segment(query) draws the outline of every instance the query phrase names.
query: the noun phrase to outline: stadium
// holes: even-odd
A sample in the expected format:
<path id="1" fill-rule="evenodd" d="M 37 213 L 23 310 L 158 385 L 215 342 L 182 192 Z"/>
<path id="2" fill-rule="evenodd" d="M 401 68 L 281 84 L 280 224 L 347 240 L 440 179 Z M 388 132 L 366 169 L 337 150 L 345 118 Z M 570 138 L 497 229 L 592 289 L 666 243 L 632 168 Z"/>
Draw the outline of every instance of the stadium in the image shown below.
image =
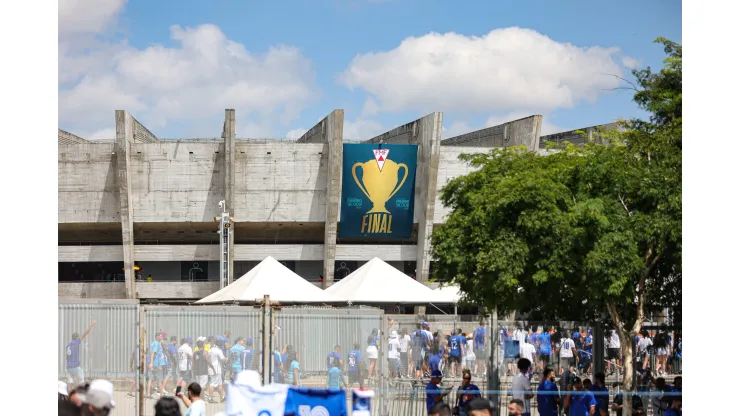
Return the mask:
<path id="1" fill-rule="evenodd" d="M 124 110 L 115 111 L 116 139 L 91 141 L 60 129 L 58 139 L 58 227 L 59 297 L 73 299 L 137 299 L 167 303 L 190 302 L 219 291 L 221 275 L 225 283 L 241 276 L 270 255 L 302 277 L 325 288 L 376 256 L 424 284 L 428 282 L 432 266 L 430 241 L 433 228 L 442 223 L 448 211 L 439 200 L 439 190 L 451 179 L 471 170 L 458 156 L 498 147 L 526 146 L 531 150 L 545 152 L 546 143 L 568 141 L 580 144 L 602 129 L 613 128 L 614 123 L 540 137 L 543 116 L 536 115 L 442 140 L 442 112 L 433 113 L 372 138 L 345 138 L 343 134 L 344 110 L 335 110 L 297 140 L 236 138 L 235 110 L 226 109 L 222 128 L 214 126 L 214 138 L 160 139 Z M 367 166 L 377 164 L 380 171 L 393 176 L 393 191 L 366 187 L 372 179 Z M 372 201 L 372 210 L 361 209 L 365 196 Z M 224 220 L 229 233 L 218 232 Z"/>

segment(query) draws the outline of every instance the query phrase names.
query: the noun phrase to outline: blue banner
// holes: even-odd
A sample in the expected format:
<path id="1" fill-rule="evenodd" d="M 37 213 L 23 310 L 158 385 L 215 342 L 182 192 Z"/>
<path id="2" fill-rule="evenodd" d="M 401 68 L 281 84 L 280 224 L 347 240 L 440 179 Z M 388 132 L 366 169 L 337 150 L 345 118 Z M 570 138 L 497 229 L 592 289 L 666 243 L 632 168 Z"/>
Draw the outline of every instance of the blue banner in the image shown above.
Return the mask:
<path id="1" fill-rule="evenodd" d="M 418 145 L 392 144 L 343 144 L 342 203 L 339 234 L 340 238 L 410 238 L 412 233 L 414 209 L 415 177 Z"/>

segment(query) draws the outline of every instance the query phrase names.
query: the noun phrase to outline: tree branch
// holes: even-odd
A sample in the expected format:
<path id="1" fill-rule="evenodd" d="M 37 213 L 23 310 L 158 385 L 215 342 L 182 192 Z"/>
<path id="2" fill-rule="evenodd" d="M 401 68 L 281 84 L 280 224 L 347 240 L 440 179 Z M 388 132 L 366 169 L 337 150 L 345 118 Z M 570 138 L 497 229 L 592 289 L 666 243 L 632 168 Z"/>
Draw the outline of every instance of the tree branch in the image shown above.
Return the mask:
<path id="1" fill-rule="evenodd" d="M 627 87 L 618 87 L 612 90 L 621 89 L 623 90 L 628 89 L 636 91 L 639 91 L 638 87 L 632 82 L 617 75 L 613 74 L 609 74 L 601 73 L 601 75 L 605 75 L 614 77 L 618 79 L 631 85 L 631 88 Z"/>
<path id="2" fill-rule="evenodd" d="M 631 216 L 632 214 L 628 208 L 622 196 L 620 195 L 618 195 L 620 201 L 623 206 L 628 214 L 628 216 Z"/>

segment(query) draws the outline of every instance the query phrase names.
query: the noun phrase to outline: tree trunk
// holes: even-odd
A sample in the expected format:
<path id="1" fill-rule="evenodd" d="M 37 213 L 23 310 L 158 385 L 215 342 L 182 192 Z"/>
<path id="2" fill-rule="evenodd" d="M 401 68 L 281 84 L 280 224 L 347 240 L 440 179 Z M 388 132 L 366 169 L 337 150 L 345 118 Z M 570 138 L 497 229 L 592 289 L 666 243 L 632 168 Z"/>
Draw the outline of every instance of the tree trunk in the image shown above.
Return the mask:
<path id="1" fill-rule="evenodd" d="M 623 363 L 624 372 L 623 385 L 623 403 L 622 416 L 631 416 L 632 412 L 632 395 L 634 391 L 633 378 L 633 371 L 634 349 L 633 340 L 642 324 L 643 316 L 642 302 L 638 302 L 637 320 L 629 331 L 622 320 L 614 301 L 608 301 L 606 306 L 614 325 L 620 340 L 621 351 L 624 360 Z"/>

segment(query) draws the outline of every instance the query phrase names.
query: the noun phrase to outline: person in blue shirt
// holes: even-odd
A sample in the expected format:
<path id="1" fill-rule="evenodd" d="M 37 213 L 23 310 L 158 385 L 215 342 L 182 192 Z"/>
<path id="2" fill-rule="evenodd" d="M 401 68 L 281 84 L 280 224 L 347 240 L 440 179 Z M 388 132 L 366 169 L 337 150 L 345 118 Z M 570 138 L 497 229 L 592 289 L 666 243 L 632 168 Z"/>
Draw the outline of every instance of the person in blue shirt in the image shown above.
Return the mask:
<path id="1" fill-rule="evenodd" d="M 480 325 L 474 330 L 473 334 L 474 346 L 474 350 L 476 358 L 476 362 L 474 370 L 474 373 L 478 375 L 482 375 L 486 373 L 487 359 L 485 352 L 486 329 L 484 325 L 484 321 L 480 321 Z"/>
<path id="2" fill-rule="evenodd" d="M 235 342 L 235 343 L 228 351 L 228 358 L 230 363 L 230 367 L 232 375 L 232 379 L 234 379 L 238 373 L 242 371 L 242 359 L 241 353 L 246 349 L 245 345 L 245 341 L 243 337 L 238 337 Z"/>
<path id="3" fill-rule="evenodd" d="M 663 414 L 663 416 L 681 416 L 682 414 L 682 399 L 680 395 L 678 396 L 674 396 L 673 399 L 672 403 L 670 408 L 666 410 Z"/>
<path id="4" fill-rule="evenodd" d="M 72 334 L 72 339 L 65 345 L 66 367 L 67 375 L 69 384 L 78 385 L 84 381 L 84 373 L 81 366 L 80 347 L 82 342 L 90 332 L 97 322 L 94 319 L 81 336 L 76 332 Z"/>
<path id="5" fill-rule="evenodd" d="M 429 359 L 429 371 L 434 372 L 435 370 L 440 371 L 441 371 L 440 366 L 443 357 L 444 351 L 444 349 L 439 349 L 436 353 L 431 355 Z"/>
<path id="6" fill-rule="evenodd" d="M 537 397 L 538 411 L 541 416 L 558 416 L 558 408 L 560 404 L 560 396 L 558 388 L 555 382 L 555 371 L 550 368 L 546 368 L 543 372 L 543 381 L 539 384 L 536 395 Z"/>
<path id="7" fill-rule="evenodd" d="M 284 377 L 288 374 L 283 363 L 282 355 L 280 351 L 275 347 L 274 354 L 274 366 L 273 383 L 284 383 Z"/>
<path id="8" fill-rule="evenodd" d="M 177 386 L 179 377 L 178 358 L 178 348 L 177 344 L 178 340 L 177 336 L 171 336 L 170 341 L 165 352 L 168 358 L 170 366 L 168 369 L 168 374 L 165 380 L 165 389 L 169 379 L 172 379 L 174 385 Z"/>
<path id="9" fill-rule="evenodd" d="M 334 351 L 329 352 L 326 359 L 327 365 L 327 370 L 329 370 L 333 367 L 335 362 L 337 363 L 339 368 L 342 369 L 343 367 L 343 362 L 341 352 L 341 348 L 338 344 L 334 346 Z"/>
<path id="10" fill-rule="evenodd" d="M 426 402 L 427 412 L 429 413 L 432 408 L 436 403 L 441 401 L 448 395 L 449 395 L 452 389 L 452 386 L 445 388 L 441 388 L 440 386 L 442 378 L 442 373 L 438 370 L 432 370 L 431 375 L 430 381 L 426 387 Z"/>
<path id="11" fill-rule="evenodd" d="M 463 350 L 467 342 L 467 340 L 461 335 L 463 330 L 459 328 L 456 330 L 456 334 L 451 336 L 449 342 L 450 348 L 449 355 L 450 369 L 450 373 L 451 377 L 456 377 L 456 371 L 458 368 L 462 369 L 462 358 Z"/>
<path id="12" fill-rule="evenodd" d="M 167 394 L 164 390 L 164 385 L 166 381 L 166 372 L 169 366 L 164 350 L 163 344 L 166 337 L 166 332 L 161 331 L 156 335 L 156 339 L 150 344 L 149 351 L 149 355 L 150 359 L 148 364 L 151 376 L 147 386 L 147 397 L 151 397 L 151 390 L 152 384 L 159 388 L 162 394 Z"/>
<path id="13" fill-rule="evenodd" d="M 581 359 L 579 363 L 580 367 L 583 372 L 591 373 L 592 369 L 592 360 L 593 344 L 593 340 L 589 327 L 586 337 L 582 339 L 582 347 L 580 353 Z"/>
<path id="14" fill-rule="evenodd" d="M 641 415 L 645 415 L 644 408 L 642 398 L 637 394 L 632 394 L 632 409 L 631 414 L 635 416 Z M 623 401 L 624 396 L 622 392 L 616 392 L 611 408 L 616 414 L 621 416 L 623 411 L 624 406 Z M 615 390 L 619 389 L 620 385 L 617 381 L 612 385 Z"/>
<path id="15" fill-rule="evenodd" d="M 596 411 L 597 402 L 592 392 L 585 389 L 583 381 L 578 377 L 576 376 L 572 378 L 572 385 L 574 390 L 572 390 L 567 393 L 566 400 L 569 410 L 569 416 L 593 416 Z"/>
<path id="16" fill-rule="evenodd" d="M 350 387 L 354 385 L 354 383 L 358 383 L 361 389 L 363 388 L 362 366 L 363 362 L 359 343 L 354 343 L 353 349 L 348 354 L 348 382 Z"/>
<path id="17" fill-rule="evenodd" d="M 332 389 L 340 389 L 342 386 L 347 387 L 347 383 L 341 370 L 339 367 L 339 362 L 333 362 L 331 367 L 328 372 L 327 377 L 326 387 Z"/>
<path id="18" fill-rule="evenodd" d="M 253 338 L 247 338 L 245 342 L 245 347 L 240 353 L 240 358 L 242 371 L 249 370 L 256 370 L 258 360 L 254 359 L 255 351 L 253 345 Z"/>
<path id="19" fill-rule="evenodd" d="M 545 329 L 543 329 L 542 333 L 538 334 L 536 346 L 538 350 L 539 359 L 541 368 L 544 368 L 548 366 L 552 349 L 551 346 L 551 334 Z"/>
<path id="20" fill-rule="evenodd" d="M 469 369 L 464 369 L 462 372 L 462 383 L 457 392 L 457 404 L 459 411 L 459 416 L 468 416 L 468 406 L 472 400 L 482 397 L 480 391 L 477 385 L 471 383 L 472 377 Z"/>
<path id="21" fill-rule="evenodd" d="M 601 372 L 594 375 L 594 383 L 589 390 L 593 393 L 597 401 L 596 414 L 608 415 L 609 403 L 609 391 L 605 384 L 605 374 Z"/>

